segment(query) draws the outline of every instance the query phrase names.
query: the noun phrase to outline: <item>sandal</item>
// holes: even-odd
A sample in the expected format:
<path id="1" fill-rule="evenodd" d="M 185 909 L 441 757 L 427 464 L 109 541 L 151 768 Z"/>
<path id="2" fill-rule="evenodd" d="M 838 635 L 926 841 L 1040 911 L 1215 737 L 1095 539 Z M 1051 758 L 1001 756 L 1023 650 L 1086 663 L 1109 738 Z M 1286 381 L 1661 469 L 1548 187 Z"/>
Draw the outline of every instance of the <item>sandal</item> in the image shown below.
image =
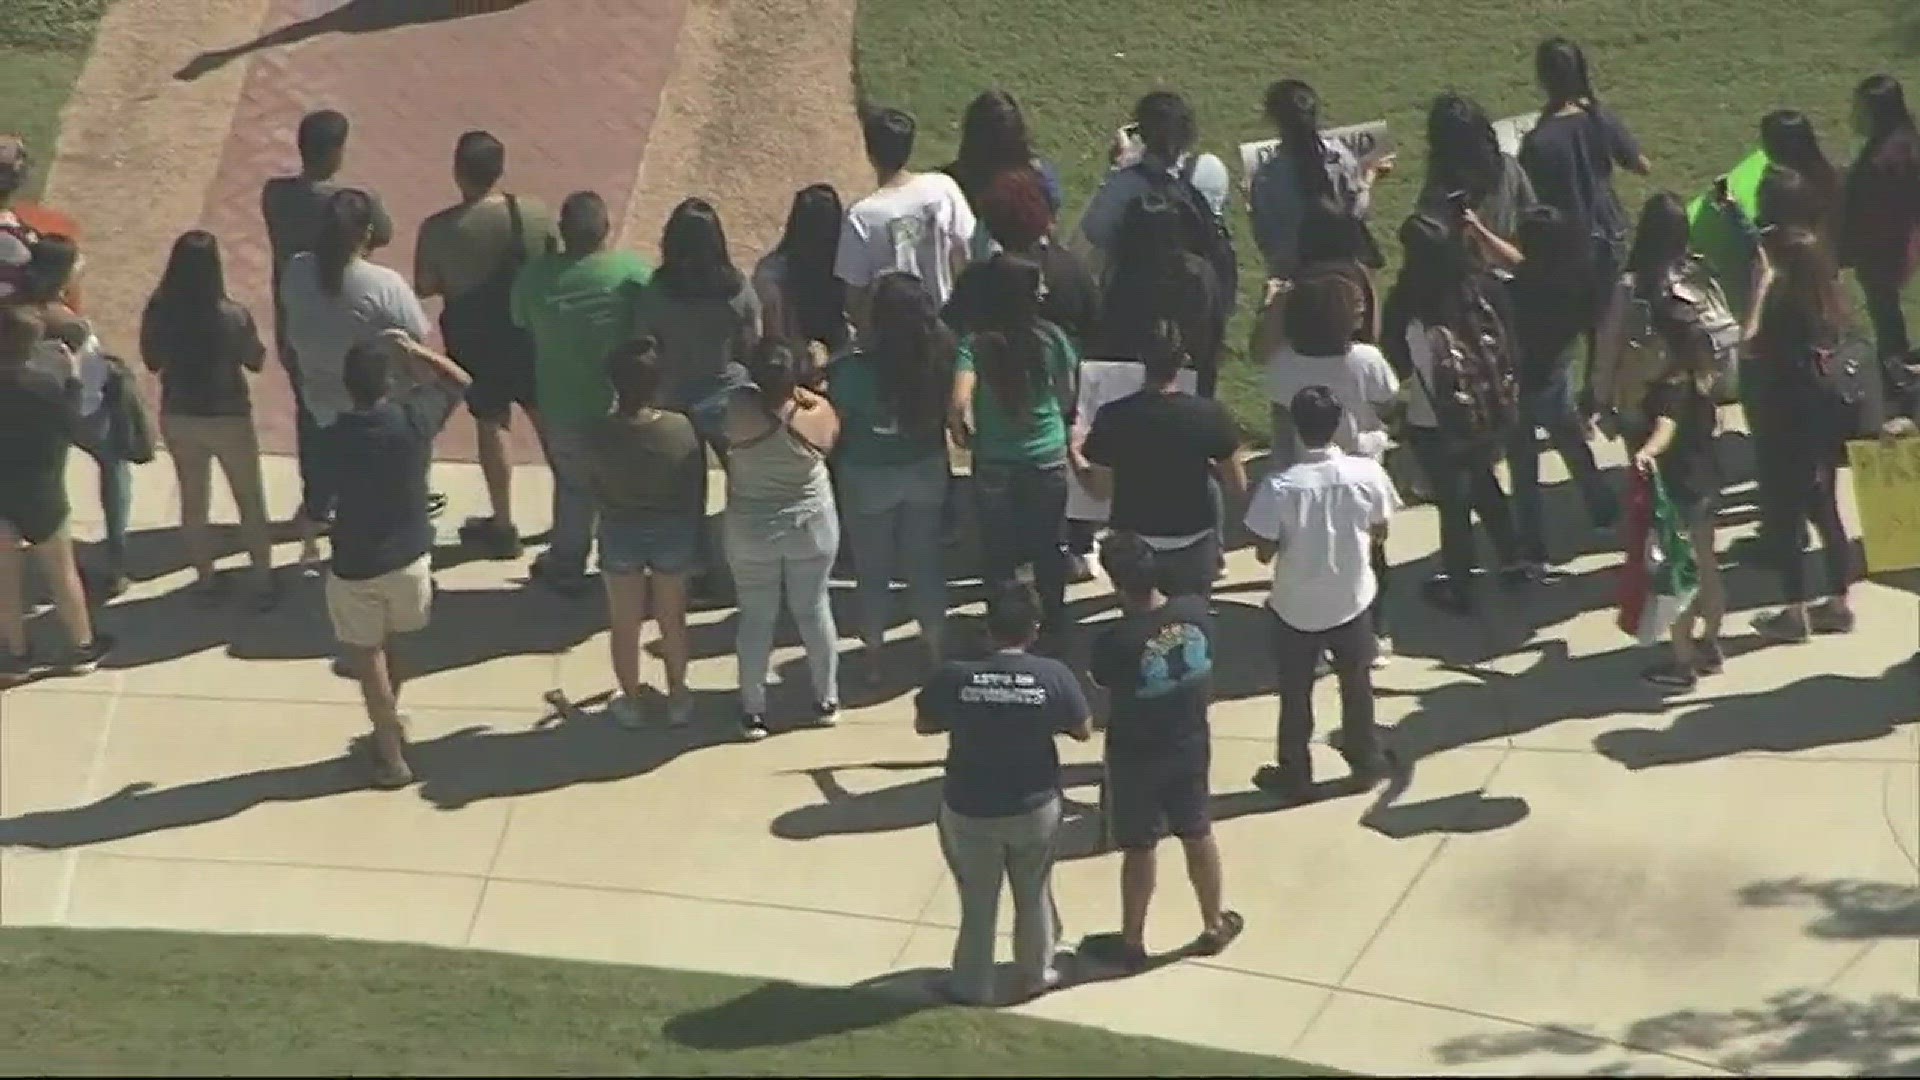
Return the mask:
<path id="1" fill-rule="evenodd" d="M 1192 950 L 1196 955 L 1210 957 L 1220 955 L 1245 929 L 1245 918 L 1236 911 L 1228 910 L 1222 912 L 1219 926 L 1204 931 L 1196 940 Z"/>
<path id="2" fill-rule="evenodd" d="M 1697 685 L 1697 676 L 1692 668 L 1682 668 L 1671 662 L 1666 662 L 1647 669 L 1642 676 L 1643 680 L 1651 685 L 1665 689 L 1686 691 L 1694 689 Z"/>

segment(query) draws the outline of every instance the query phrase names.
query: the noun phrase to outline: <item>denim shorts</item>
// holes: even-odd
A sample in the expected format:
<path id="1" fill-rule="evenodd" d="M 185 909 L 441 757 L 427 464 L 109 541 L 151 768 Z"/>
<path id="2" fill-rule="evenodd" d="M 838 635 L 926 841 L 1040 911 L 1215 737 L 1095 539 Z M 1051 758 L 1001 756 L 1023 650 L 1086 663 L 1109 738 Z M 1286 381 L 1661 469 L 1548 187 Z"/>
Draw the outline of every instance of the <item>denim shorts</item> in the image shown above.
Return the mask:
<path id="1" fill-rule="evenodd" d="M 697 563 L 702 516 L 693 513 L 627 514 L 613 512 L 601 514 L 598 531 L 599 561 L 601 574 L 625 574 L 649 571 L 660 574 L 677 575 L 691 572 Z"/>

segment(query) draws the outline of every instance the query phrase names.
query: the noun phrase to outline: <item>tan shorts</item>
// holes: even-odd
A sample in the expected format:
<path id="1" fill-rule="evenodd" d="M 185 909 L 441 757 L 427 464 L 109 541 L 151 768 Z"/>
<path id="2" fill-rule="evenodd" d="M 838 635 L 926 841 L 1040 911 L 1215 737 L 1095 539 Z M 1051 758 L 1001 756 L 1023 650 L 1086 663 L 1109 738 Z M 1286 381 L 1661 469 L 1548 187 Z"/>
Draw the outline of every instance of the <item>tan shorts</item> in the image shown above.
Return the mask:
<path id="1" fill-rule="evenodd" d="M 420 631 L 428 625 L 433 591 L 431 558 L 429 554 L 407 566 L 372 579 L 345 580 L 329 574 L 325 589 L 327 608 L 338 641 L 350 647 L 373 648 L 383 645 L 391 636 Z"/>

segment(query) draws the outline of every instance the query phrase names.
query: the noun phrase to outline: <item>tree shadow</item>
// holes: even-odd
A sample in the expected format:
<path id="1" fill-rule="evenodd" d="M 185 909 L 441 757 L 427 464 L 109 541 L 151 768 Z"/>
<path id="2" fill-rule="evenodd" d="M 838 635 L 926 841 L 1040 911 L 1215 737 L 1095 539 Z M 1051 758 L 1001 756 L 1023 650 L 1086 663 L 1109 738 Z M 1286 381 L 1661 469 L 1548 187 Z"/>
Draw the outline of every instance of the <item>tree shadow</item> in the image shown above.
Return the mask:
<path id="1" fill-rule="evenodd" d="M 200 52 L 174 74 L 176 81 L 194 81 L 245 56 L 264 50 L 289 47 L 328 34 L 363 34 L 507 11 L 523 5 L 530 0 L 346 0 L 322 14 L 281 26 L 238 45 Z"/>
<path id="2" fill-rule="evenodd" d="M 769 982 L 723 1003 L 683 1013 L 668 1020 L 662 1028 L 667 1039 L 686 1048 L 705 1051 L 733 1051 L 790 1045 L 886 1025 L 943 1004 L 933 988 L 937 970 L 924 968 L 887 973 L 846 987 L 805 986 L 786 982 Z"/>
<path id="3" fill-rule="evenodd" d="M 456 810 L 486 800 L 548 792 L 577 785 L 609 783 L 646 775 L 689 752 L 737 740 L 723 724 L 711 722 L 711 706 L 695 708 L 707 719 L 683 728 L 632 732 L 573 710 L 568 716 L 518 729 L 470 727 L 409 745 L 407 755 L 419 781 L 413 793 L 439 810 Z M 363 736 L 334 758 L 163 787 L 146 782 L 131 784 L 88 805 L 20 814 L 0 821 L 0 848 L 66 849 L 224 820 L 264 804 L 308 801 L 366 789 L 371 767 L 370 751 Z"/>
<path id="4" fill-rule="evenodd" d="M 1787 1071 L 1879 1076 L 1913 1075 L 1920 1067 L 1920 996 L 1891 992 L 1858 999 L 1828 989 L 1801 987 L 1772 994 L 1755 1006 L 1723 1010 L 1685 1009 L 1640 1019 L 1613 1033 L 1557 1028 L 1455 1038 L 1437 1046 L 1434 1055 L 1445 1065 L 1485 1067 L 1493 1063 L 1545 1054 L 1590 1058 L 1575 1065 L 1595 1076 L 1622 1071 L 1628 1063 L 1607 1058 L 1625 1051 L 1665 1055 L 1745 1075 Z M 1825 912 L 1805 929 L 1810 936 L 1847 940 L 1896 940 L 1920 937 L 1920 889 L 1912 885 L 1851 880 L 1820 881 L 1796 878 L 1752 883 L 1736 893 L 1744 905 L 1769 907 L 1803 903 Z M 1524 1067 L 1514 1062 L 1501 1071 L 1516 1071 Z"/>

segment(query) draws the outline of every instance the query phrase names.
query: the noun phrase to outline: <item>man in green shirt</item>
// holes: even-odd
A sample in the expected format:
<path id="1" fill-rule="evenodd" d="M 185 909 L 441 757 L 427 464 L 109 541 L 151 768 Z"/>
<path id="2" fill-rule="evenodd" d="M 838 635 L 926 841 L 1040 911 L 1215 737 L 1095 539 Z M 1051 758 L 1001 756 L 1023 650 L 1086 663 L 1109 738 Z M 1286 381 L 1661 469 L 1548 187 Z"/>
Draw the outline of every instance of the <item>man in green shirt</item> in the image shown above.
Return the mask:
<path id="1" fill-rule="evenodd" d="M 596 514 L 589 482 L 591 464 L 586 445 L 589 430 L 608 411 L 613 395 L 603 366 L 609 352 L 632 336 L 632 291 L 647 284 L 652 271 L 634 252 L 607 250 L 611 222 L 605 201 L 594 192 L 577 192 L 563 202 L 559 217 L 560 250 L 529 262 L 514 282 L 510 304 L 514 322 L 531 333 L 535 351 L 535 378 L 540 428 L 554 479 L 553 520 L 549 549 L 533 566 L 534 576 L 562 595 L 579 597 L 589 592 L 585 572 Z"/>

